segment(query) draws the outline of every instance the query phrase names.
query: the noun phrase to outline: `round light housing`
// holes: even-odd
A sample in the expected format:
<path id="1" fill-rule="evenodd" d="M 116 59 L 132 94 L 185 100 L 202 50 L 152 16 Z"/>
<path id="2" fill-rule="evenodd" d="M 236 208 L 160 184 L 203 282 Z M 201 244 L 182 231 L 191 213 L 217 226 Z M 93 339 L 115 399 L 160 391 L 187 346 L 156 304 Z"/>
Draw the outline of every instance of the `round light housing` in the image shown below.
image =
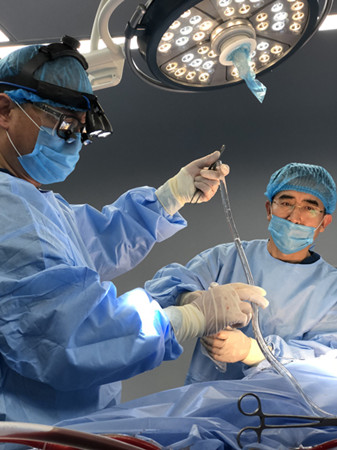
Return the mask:
<path id="1" fill-rule="evenodd" d="M 232 85 L 242 81 L 239 77 L 233 75 L 233 67 L 227 60 L 228 53 L 243 43 L 248 43 L 251 48 L 251 62 L 256 74 L 266 72 L 288 57 L 303 45 L 316 30 L 319 19 L 319 5 L 317 0 L 296 0 L 292 2 L 288 0 L 246 0 L 242 1 L 220 0 L 152 0 L 147 3 L 134 26 L 129 26 L 126 31 L 127 43 L 136 34 L 139 50 L 158 86 L 165 86 L 169 88 L 190 91 L 213 89 Z M 126 47 L 127 60 L 140 72 Z M 212 65 L 210 61 L 210 52 L 212 52 Z M 176 70 L 170 70 L 174 66 Z"/>

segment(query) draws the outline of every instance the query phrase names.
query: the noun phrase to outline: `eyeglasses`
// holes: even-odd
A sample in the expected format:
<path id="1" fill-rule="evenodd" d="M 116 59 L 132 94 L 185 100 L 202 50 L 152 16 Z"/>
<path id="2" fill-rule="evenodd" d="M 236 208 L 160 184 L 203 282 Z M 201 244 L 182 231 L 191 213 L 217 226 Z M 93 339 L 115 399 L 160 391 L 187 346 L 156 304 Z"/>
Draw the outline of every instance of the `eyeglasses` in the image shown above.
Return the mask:
<path id="1" fill-rule="evenodd" d="M 321 210 L 314 206 L 310 205 L 298 205 L 288 200 L 283 200 L 279 201 L 273 200 L 272 204 L 276 205 L 276 208 L 280 216 L 285 216 L 285 217 L 289 216 L 293 212 L 295 208 L 300 208 L 301 217 L 304 219 L 312 219 L 318 217 L 322 213 L 324 213 L 324 210 Z"/>
<path id="2" fill-rule="evenodd" d="M 34 103 L 34 106 L 43 111 L 53 118 L 53 122 L 47 125 L 55 131 L 59 137 L 70 143 L 76 139 L 76 133 L 81 133 L 82 137 L 82 141 L 86 144 L 91 143 L 91 140 L 87 139 L 86 128 L 84 124 L 74 115 L 68 114 L 63 113 L 52 107 L 48 105 L 41 103 Z"/>

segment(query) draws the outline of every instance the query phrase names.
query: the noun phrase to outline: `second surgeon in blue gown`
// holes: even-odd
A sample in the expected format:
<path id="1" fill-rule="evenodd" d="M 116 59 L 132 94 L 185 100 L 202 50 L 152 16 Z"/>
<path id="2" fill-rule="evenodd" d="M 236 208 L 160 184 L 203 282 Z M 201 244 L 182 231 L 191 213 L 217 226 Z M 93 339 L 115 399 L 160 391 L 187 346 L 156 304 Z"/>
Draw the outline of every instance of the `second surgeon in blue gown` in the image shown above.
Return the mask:
<path id="1" fill-rule="evenodd" d="M 272 175 L 266 191 L 267 200 L 266 207 L 269 224 L 270 239 L 242 242 L 255 283 L 268 291 L 269 307 L 260 313 L 259 318 L 261 331 L 270 349 L 283 364 L 320 356 L 337 347 L 337 270 L 311 249 L 313 242 L 330 223 L 336 204 L 336 185 L 330 174 L 322 167 L 308 164 L 290 163 Z M 202 295 L 213 282 L 223 284 L 244 281 L 246 277 L 234 243 L 225 243 L 209 249 L 196 256 L 185 266 L 175 263 L 162 268 L 152 280 L 146 283 L 146 288 L 163 307 L 188 301 L 197 295 Z M 256 343 L 251 324 L 240 330 L 224 330 L 217 335 L 199 340 L 196 346 L 185 383 L 226 379 L 241 379 L 259 372 L 269 366 Z M 225 370 L 219 370 L 219 364 L 226 363 Z"/>

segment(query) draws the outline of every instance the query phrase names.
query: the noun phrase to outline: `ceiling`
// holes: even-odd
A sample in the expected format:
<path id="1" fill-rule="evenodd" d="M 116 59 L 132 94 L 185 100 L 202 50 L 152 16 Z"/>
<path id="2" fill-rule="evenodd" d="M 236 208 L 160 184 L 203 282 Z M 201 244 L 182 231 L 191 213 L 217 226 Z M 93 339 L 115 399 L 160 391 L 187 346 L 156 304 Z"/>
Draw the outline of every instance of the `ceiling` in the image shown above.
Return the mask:
<path id="1" fill-rule="evenodd" d="M 225 142 L 227 150 L 222 159 L 232 167 L 227 181 L 234 217 L 242 239 L 264 238 L 268 236 L 264 206 L 265 198 L 263 194 L 271 173 L 289 162 L 296 161 L 323 165 L 337 178 L 337 31 L 317 32 L 305 46 L 270 72 L 258 77 L 268 89 L 263 105 L 259 103 L 243 83 L 211 92 L 186 94 L 161 91 L 140 81 L 125 64 L 123 79 L 118 86 L 96 92 L 114 128 L 114 135 L 104 140 L 100 140 L 83 150 L 76 171 L 63 183 L 51 187 L 72 202 L 89 203 L 98 208 L 111 202 L 128 189 L 142 185 L 158 186 L 178 171 L 181 166 L 218 148 Z M 56 41 L 65 33 L 80 39 L 89 38 L 99 0 L 0 0 L 1 12 L 0 27 L 18 44 Z M 120 293 L 142 284 L 162 266 L 174 261 L 184 263 L 198 252 L 231 238 L 227 228 L 219 196 L 204 205 L 186 205 L 182 212 L 190 226 L 167 241 L 156 246 L 144 262 L 131 272 L 115 280 Z M 337 266 L 337 219 L 319 238 L 316 249 L 333 265 Z M 138 0 L 125 0 L 110 20 L 110 33 L 114 36 L 122 35 L 126 24 L 138 4 Z M 142 384 L 142 394 L 158 388 L 158 378 L 151 380 L 152 387 L 147 390 Z M 184 380 L 176 372 L 173 378 L 178 385 Z M 127 398 L 134 397 L 131 386 Z M 161 375 L 161 380 L 168 379 L 166 372 Z M 336 3 L 331 11 L 337 13 Z"/>
<path id="2" fill-rule="evenodd" d="M 69 34 L 79 39 L 85 39 L 90 37 L 91 29 L 100 0 L 24 0 L 10 0 L 12 1 L 0 0 L 1 12 L 0 27 L 10 38 L 12 43 L 23 44 L 51 42 L 57 40 L 64 34 Z M 139 3 L 147 3 L 136 0 L 125 0 L 118 8 L 111 18 L 110 23 L 110 34 L 113 36 L 119 36 L 123 35 L 126 23 L 131 17 L 136 8 Z M 337 13 L 337 4 L 333 5 L 331 13 Z"/>

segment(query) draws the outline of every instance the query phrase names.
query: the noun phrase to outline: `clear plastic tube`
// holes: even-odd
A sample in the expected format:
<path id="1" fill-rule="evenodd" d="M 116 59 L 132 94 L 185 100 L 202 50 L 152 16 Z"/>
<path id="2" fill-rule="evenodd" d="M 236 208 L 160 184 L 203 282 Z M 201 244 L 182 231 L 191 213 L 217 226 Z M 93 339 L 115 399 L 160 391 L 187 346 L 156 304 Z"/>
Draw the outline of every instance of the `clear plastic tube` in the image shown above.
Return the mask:
<path id="1" fill-rule="evenodd" d="M 294 376 L 292 375 L 284 365 L 277 360 L 270 350 L 263 337 L 259 325 L 258 315 L 259 313 L 257 304 L 252 303 L 253 314 L 252 321 L 252 325 L 255 337 L 262 352 L 266 359 L 279 374 L 286 378 L 302 397 L 314 414 L 326 416 L 333 416 L 333 415 L 323 410 L 312 401 L 304 392 Z M 225 179 L 220 181 L 220 186 L 221 198 L 228 224 L 245 273 L 248 285 L 254 285 L 254 282 L 247 258 L 242 245 L 233 217 L 230 205 L 227 187 Z"/>

